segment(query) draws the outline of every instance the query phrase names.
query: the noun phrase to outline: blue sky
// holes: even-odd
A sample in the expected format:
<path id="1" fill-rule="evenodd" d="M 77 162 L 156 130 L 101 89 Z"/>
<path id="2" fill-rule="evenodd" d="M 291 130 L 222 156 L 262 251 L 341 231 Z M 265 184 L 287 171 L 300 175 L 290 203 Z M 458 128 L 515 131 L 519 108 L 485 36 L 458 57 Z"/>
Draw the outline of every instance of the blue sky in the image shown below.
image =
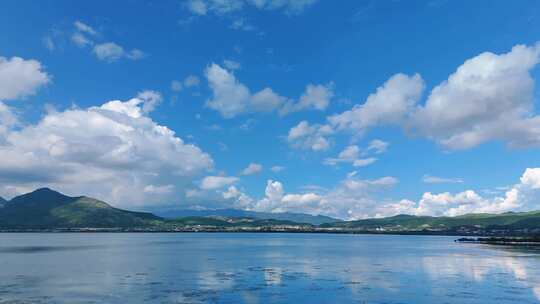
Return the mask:
<path id="1" fill-rule="evenodd" d="M 538 94 L 535 83 L 538 78 L 540 5 L 537 1 L 440 1 L 347 1 L 299 0 L 195 0 L 191 1 L 124 1 L 120 3 L 56 1 L 3 1 L 0 7 L 0 194 L 8 198 L 40 186 L 49 186 L 73 195 L 89 194 L 120 207 L 142 210 L 228 207 L 277 212 L 285 211 L 319 213 L 344 218 L 358 218 L 402 213 L 440 215 L 537 209 L 535 189 L 540 188 Z"/>

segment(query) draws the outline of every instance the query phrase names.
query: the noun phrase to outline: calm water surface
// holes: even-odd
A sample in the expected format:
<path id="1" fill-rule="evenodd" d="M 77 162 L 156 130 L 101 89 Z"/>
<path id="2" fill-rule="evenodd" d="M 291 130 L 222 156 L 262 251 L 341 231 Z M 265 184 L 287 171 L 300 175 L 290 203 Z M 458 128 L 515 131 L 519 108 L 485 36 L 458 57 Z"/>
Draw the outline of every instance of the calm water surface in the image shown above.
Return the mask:
<path id="1" fill-rule="evenodd" d="M 202 234 L 0 234 L 0 303 L 499 303 L 540 303 L 540 254 L 533 251 L 514 250 L 480 245 L 453 243 L 456 237 L 286 234 Z"/>

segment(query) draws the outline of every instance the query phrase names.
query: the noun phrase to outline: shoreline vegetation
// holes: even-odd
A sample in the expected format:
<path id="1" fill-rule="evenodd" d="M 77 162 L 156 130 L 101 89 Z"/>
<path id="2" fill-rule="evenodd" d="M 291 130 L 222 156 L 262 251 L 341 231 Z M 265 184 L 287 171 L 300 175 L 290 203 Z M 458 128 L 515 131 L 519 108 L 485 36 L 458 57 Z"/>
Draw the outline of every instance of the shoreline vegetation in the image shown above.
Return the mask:
<path id="1" fill-rule="evenodd" d="M 16 228 L 0 229 L 0 233 L 291 233 L 350 234 L 377 235 L 424 235 L 447 236 L 463 236 L 463 234 L 453 232 L 441 231 L 377 231 L 346 229 L 329 229 L 313 227 L 308 228 L 286 227 L 273 226 L 265 227 L 242 227 L 226 228 L 211 226 L 187 226 L 185 227 L 179 227 L 172 229 L 164 229 L 152 227 L 137 227 L 125 228 L 121 227 L 99 228 L 92 227 L 44 228 L 16 229 Z M 480 236 L 484 236 L 482 233 Z"/>
<path id="2" fill-rule="evenodd" d="M 400 215 L 390 217 L 345 221 L 322 216 L 315 216 L 304 214 L 277 214 L 272 218 L 272 214 L 229 210 L 213 213 L 207 210 L 203 217 L 199 212 L 196 216 L 187 216 L 167 218 L 146 212 L 136 212 L 115 208 L 104 202 L 88 197 L 71 197 L 47 188 L 43 188 L 18 196 L 8 201 L 0 200 L 0 232 L 49 232 L 53 233 L 74 232 L 86 233 L 91 232 L 121 232 L 144 233 L 167 232 L 173 233 L 192 232 L 218 232 L 287 233 L 377 234 L 408 235 L 434 235 L 492 237 L 487 239 L 469 239 L 463 238 L 455 241 L 466 243 L 514 243 L 525 244 L 524 238 L 534 238 L 534 243 L 540 243 L 540 211 L 524 212 L 509 212 L 501 214 L 471 214 L 453 217 L 443 217 Z"/>
<path id="3" fill-rule="evenodd" d="M 277 225 L 254 227 L 225 227 L 194 225 L 165 228 L 156 226 L 142 227 L 69 227 L 39 228 L 0 228 L 0 233 L 297 233 L 320 234 L 347 234 L 370 235 L 388 235 L 449 236 L 462 237 L 454 241 L 464 243 L 493 243 L 498 242 L 503 243 L 507 242 L 524 243 L 528 242 L 540 244 L 540 235 L 520 234 L 508 234 L 504 235 L 491 232 L 477 232 L 473 234 L 456 231 L 435 231 L 431 230 L 415 231 L 410 230 L 396 231 L 390 230 L 386 231 L 382 231 L 355 229 L 346 229 L 324 228 L 309 226 L 281 226 Z M 468 236 L 477 236 L 475 238 Z"/>

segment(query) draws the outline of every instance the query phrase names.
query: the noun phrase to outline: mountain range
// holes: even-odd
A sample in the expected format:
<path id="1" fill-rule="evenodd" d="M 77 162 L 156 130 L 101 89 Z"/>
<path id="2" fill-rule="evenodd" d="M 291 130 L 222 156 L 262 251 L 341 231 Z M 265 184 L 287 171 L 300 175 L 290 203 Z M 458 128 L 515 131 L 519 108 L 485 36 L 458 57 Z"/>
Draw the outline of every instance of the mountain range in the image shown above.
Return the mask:
<path id="1" fill-rule="evenodd" d="M 540 234 L 540 211 L 522 212 L 510 212 L 499 214 L 471 214 L 453 217 L 443 217 L 400 215 L 384 218 L 378 218 L 349 221 L 341 221 L 329 217 L 292 213 L 266 213 L 227 209 L 198 211 L 184 210 L 163 212 L 158 215 L 146 212 L 135 212 L 116 208 L 102 201 L 85 196 L 71 197 L 47 188 L 42 188 L 32 192 L 18 196 L 8 201 L 0 198 L 0 230 L 11 231 L 63 229 L 103 229 L 112 228 L 124 231 L 276 231 L 321 232 L 372 233 L 434 233 L 470 235 L 475 234 L 485 235 Z"/>
<path id="2" fill-rule="evenodd" d="M 275 218 L 271 218 L 268 214 L 252 212 L 243 212 L 235 209 L 210 211 L 206 213 L 191 213 L 187 211 L 179 212 L 175 216 L 168 212 L 168 218 L 158 216 L 151 213 L 129 211 L 113 207 L 105 202 L 85 196 L 75 197 L 70 197 L 48 188 L 41 188 L 32 192 L 18 196 L 8 201 L 1 199 L 0 204 L 0 229 L 40 229 L 73 228 L 141 228 L 164 230 L 170 230 L 180 227 L 200 225 L 204 226 L 227 227 L 256 227 L 282 225 L 312 225 L 309 221 L 317 223 L 330 223 L 338 220 L 322 216 L 313 216 L 302 214 L 276 214 Z"/>
<path id="3" fill-rule="evenodd" d="M 402 231 L 420 231 L 424 230 L 439 231 L 452 231 L 481 229 L 493 231 L 498 230 L 538 230 L 540 233 L 540 211 L 532 211 L 530 212 L 509 212 L 498 214 L 469 214 L 452 217 L 415 216 L 411 215 L 400 215 L 384 218 L 378 218 L 350 221 L 346 221 L 319 225 L 325 227 L 362 230 L 369 231 L 373 230 Z"/>
<path id="4" fill-rule="evenodd" d="M 295 222 L 300 223 L 308 223 L 313 225 L 317 225 L 340 222 L 341 220 L 326 216 L 320 215 L 312 215 L 300 213 L 288 213 L 290 212 L 277 213 L 249 211 L 236 209 L 225 209 L 203 210 L 197 210 L 184 209 L 180 210 L 156 211 L 155 214 L 164 218 L 170 219 L 184 217 L 216 217 L 239 218 L 270 219 Z"/>

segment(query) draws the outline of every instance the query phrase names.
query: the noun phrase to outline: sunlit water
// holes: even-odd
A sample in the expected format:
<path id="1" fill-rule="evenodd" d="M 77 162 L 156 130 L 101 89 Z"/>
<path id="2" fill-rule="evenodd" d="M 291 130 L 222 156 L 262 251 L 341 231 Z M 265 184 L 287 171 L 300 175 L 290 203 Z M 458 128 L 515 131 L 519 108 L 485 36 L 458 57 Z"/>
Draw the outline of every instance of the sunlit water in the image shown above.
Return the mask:
<path id="1" fill-rule="evenodd" d="M 479 245 L 453 243 L 454 237 L 303 234 L 111 234 L 0 234 L 0 303 L 499 303 L 540 303 L 540 253 Z"/>

